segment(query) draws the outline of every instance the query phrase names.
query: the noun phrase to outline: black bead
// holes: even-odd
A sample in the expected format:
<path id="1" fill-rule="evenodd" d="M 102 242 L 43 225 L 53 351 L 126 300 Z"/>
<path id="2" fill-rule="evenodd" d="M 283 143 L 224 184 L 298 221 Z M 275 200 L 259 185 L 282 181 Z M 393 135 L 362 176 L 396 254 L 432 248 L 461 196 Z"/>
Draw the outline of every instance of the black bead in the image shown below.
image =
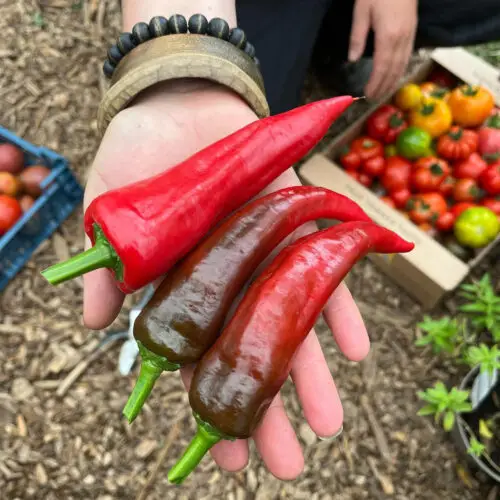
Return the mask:
<path id="1" fill-rule="evenodd" d="M 174 15 L 169 18 L 168 23 L 169 32 L 175 34 L 182 34 L 187 33 L 188 28 L 186 19 L 184 16 L 177 14 Z"/>
<path id="2" fill-rule="evenodd" d="M 247 42 L 244 50 L 246 54 L 253 58 L 255 57 L 255 49 L 253 45 L 249 42 Z"/>
<path id="3" fill-rule="evenodd" d="M 112 63 L 107 59 L 106 59 L 103 65 L 103 71 L 104 75 L 108 78 L 112 78 L 111 77 L 115 69 L 115 65 Z"/>
<path id="4" fill-rule="evenodd" d="M 233 28 L 230 32 L 229 38 L 229 42 L 238 48 L 244 50 L 245 47 L 247 42 L 247 38 L 245 33 L 242 29 L 235 27 L 237 28 Z"/>
<path id="5" fill-rule="evenodd" d="M 128 53 L 136 47 L 136 43 L 131 33 L 123 33 L 118 37 L 117 46 L 122 55 L 126 55 Z"/>
<path id="6" fill-rule="evenodd" d="M 151 33 L 150 33 L 148 24 L 144 22 L 139 22 L 134 25 L 132 29 L 132 33 L 136 43 L 139 44 L 145 42 L 151 38 Z"/>
<path id="7" fill-rule="evenodd" d="M 193 14 L 189 19 L 188 26 L 190 33 L 195 34 L 203 34 L 203 35 L 207 33 L 208 25 L 208 20 L 204 15 L 200 14 Z"/>
<path id="8" fill-rule="evenodd" d="M 113 45 L 108 49 L 107 56 L 110 62 L 114 63 L 116 65 L 122 59 L 123 55 L 118 48 L 117 45 Z"/>
<path id="9" fill-rule="evenodd" d="M 208 25 L 208 29 L 207 33 L 211 36 L 227 41 L 229 38 L 229 27 L 228 23 L 224 20 L 220 18 L 212 18 Z"/>
<path id="10" fill-rule="evenodd" d="M 149 29 L 151 33 L 154 37 L 158 37 L 167 35 L 169 31 L 168 28 L 168 22 L 166 18 L 162 16 L 154 16 L 150 21 L 149 25 Z"/>

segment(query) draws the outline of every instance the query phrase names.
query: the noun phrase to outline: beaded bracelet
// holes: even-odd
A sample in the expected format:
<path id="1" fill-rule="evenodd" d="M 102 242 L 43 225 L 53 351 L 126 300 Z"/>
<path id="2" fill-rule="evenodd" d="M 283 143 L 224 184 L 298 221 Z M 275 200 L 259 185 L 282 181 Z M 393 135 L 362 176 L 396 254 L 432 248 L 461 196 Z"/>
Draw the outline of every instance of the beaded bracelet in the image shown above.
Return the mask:
<path id="1" fill-rule="evenodd" d="M 245 32 L 237 27 L 230 29 L 228 24 L 224 19 L 214 18 L 209 21 L 203 14 L 194 14 L 187 20 L 183 15 L 175 14 L 168 19 L 162 16 L 154 16 L 148 24 L 144 22 L 135 23 L 131 33 L 121 33 L 116 43 L 109 48 L 103 67 L 103 73 L 107 78 L 111 78 L 119 62 L 126 55 L 139 45 L 151 39 L 172 34 L 187 34 L 206 35 L 226 41 L 245 52 L 259 67 L 259 62 L 255 55 L 255 48 L 247 39 Z"/>

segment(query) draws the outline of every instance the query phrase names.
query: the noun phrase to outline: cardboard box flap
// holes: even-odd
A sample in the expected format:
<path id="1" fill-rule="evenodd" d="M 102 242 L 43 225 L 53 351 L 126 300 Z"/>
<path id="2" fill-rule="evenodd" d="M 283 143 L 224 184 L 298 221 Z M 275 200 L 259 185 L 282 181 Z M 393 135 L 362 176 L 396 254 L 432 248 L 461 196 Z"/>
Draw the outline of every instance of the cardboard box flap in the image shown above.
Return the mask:
<path id="1" fill-rule="evenodd" d="M 468 266 L 398 212 L 386 205 L 374 194 L 345 173 L 340 167 L 321 154 L 316 154 L 303 164 L 298 173 L 306 184 L 324 187 L 340 193 L 357 202 L 375 222 L 394 231 L 402 237 L 415 243 L 415 249 L 411 252 L 404 255 L 405 260 L 422 273 L 430 277 L 435 284 L 446 291 L 451 291 L 466 277 L 469 272 Z"/>
<path id="2" fill-rule="evenodd" d="M 497 105 L 500 105 L 500 70 L 462 48 L 440 48 L 432 51 L 431 56 L 433 60 L 448 70 L 462 80 L 473 85 L 481 85 L 489 89 L 493 94 Z"/>

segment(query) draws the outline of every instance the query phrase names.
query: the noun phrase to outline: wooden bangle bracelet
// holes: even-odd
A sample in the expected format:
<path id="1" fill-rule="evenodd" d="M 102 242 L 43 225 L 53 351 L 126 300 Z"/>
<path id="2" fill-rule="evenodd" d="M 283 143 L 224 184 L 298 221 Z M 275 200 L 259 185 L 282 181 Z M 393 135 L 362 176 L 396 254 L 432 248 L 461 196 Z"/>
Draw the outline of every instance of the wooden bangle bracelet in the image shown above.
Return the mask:
<path id="1" fill-rule="evenodd" d="M 155 38 L 139 45 L 123 58 L 117 66 L 112 78 L 111 83 L 100 104 L 98 112 L 98 126 L 100 133 L 104 133 L 111 120 L 135 98 L 140 92 L 157 83 L 180 78 L 201 78 L 211 80 L 229 88 L 241 96 L 260 118 L 268 116 L 270 112 L 265 93 L 263 78 L 256 64 L 247 54 L 226 41 L 204 35 L 182 34 Z"/>

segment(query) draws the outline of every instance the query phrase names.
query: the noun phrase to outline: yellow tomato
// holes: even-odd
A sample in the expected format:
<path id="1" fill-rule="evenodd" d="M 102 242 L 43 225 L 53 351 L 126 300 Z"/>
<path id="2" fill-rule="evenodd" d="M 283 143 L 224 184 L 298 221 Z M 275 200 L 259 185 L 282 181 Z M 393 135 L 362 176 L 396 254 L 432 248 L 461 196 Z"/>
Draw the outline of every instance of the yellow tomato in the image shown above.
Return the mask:
<path id="1" fill-rule="evenodd" d="M 420 87 L 416 84 L 410 83 L 411 84 L 404 85 L 396 94 L 394 98 L 394 103 L 400 110 L 407 111 L 413 109 L 418 108 L 421 102 L 422 94 Z"/>
<path id="2" fill-rule="evenodd" d="M 448 101 L 450 94 L 449 90 L 443 87 L 441 87 L 436 84 L 432 82 L 425 82 L 420 85 L 420 89 L 423 95 L 423 96 L 430 97 L 438 99 L 442 99 Z"/>
<path id="3" fill-rule="evenodd" d="M 449 130 L 452 124 L 452 116 L 451 111 L 448 105 L 444 100 L 428 97 L 424 97 L 419 108 L 411 111 L 409 118 L 410 124 L 426 131 L 434 138 L 441 136 Z"/>

